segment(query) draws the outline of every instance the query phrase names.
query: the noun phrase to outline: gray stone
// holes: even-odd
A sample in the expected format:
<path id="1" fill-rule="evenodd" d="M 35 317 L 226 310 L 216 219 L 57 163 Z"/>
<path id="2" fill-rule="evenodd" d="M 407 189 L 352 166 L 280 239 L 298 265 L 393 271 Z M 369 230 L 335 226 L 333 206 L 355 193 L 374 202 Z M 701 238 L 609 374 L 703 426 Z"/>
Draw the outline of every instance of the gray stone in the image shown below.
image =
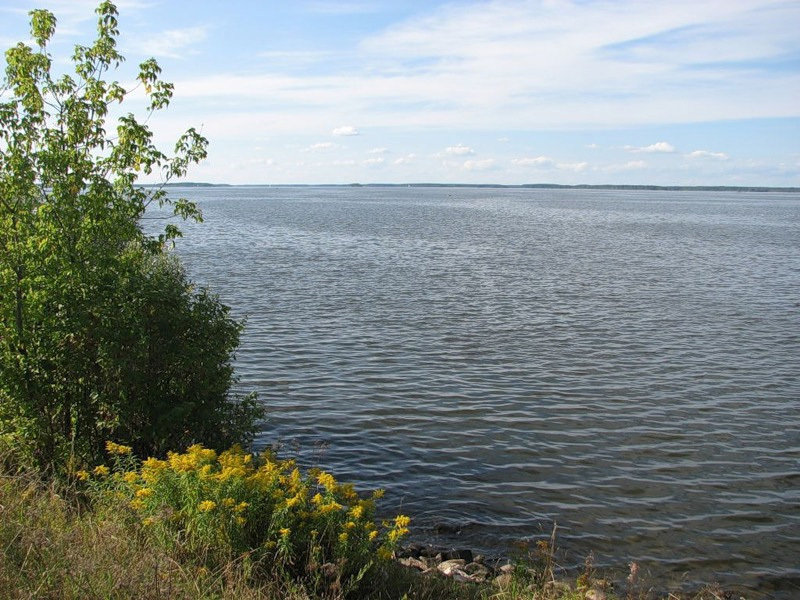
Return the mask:
<path id="1" fill-rule="evenodd" d="M 456 549 L 454 550 L 444 551 L 441 553 L 443 562 L 444 561 L 456 559 L 463 559 L 467 563 L 473 562 L 473 555 L 470 549 Z"/>
<path id="2" fill-rule="evenodd" d="M 484 565 L 479 563 L 474 562 L 466 565 L 463 569 L 465 573 L 478 580 L 483 581 L 487 580 L 491 574 L 491 570 Z"/>
<path id="3" fill-rule="evenodd" d="M 407 546 L 397 550 L 395 555 L 399 558 L 419 558 L 425 549 L 425 547 L 419 544 L 411 544 Z"/>
<path id="4" fill-rule="evenodd" d="M 442 573 L 449 576 L 455 571 L 465 566 L 465 561 L 462 559 L 451 559 L 453 560 L 444 561 L 438 564 L 437 569 Z"/>
<path id="5" fill-rule="evenodd" d="M 587 591 L 585 595 L 585 600 L 606 600 L 607 596 L 603 591 L 595 589 L 590 589 L 592 590 Z"/>
<path id="6" fill-rule="evenodd" d="M 460 583 L 473 583 L 477 582 L 477 580 L 463 571 L 455 568 L 450 575 L 453 580 Z"/>
<path id="7" fill-rule="evenodd" d="M 426 571 L 429 567 L 425 562 L 416 558 L 410 557 L 405 558 L 401 558 L 398 560 L 399 564 L 411 568 L 415 568 L 421 571 Z"/>

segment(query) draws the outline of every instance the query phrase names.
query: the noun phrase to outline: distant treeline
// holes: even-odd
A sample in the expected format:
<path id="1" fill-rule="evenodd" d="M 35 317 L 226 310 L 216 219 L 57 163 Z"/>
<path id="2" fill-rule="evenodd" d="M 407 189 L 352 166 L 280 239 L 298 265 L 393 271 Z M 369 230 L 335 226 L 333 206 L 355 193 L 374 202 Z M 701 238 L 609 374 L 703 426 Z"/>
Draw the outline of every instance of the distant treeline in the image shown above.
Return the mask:
<path id="1" fill-rule="evenodd" d="M 669 186 L 647 185 L 607 184 L 588 185 L 590 184 L 569 185 L 540 183 L 536 184 L 506 185 L 502 184 L 469 184 L 447 183 L 413 183 L 401 184 L 381 183 L 359 184 L 361 183 L 343 184 L 248 184 L 241 185 L 204 183 L 198 182 L 186 182 L 184 183 L 167 183 L 164 187 L 281 187 L 285 188 L 294 187 L 375 187 L 384 188 L 401 187 L 424 188 L 478 188 L 501 189 L 584 189 L 607 190 L 640 190 L 673 191 L 761 192 L 785 192 L 796 193 L 800 192 L 800 188 L 796 187 L 723 186 Z M 148 185 L 143 187 L 152 187 Z"/>

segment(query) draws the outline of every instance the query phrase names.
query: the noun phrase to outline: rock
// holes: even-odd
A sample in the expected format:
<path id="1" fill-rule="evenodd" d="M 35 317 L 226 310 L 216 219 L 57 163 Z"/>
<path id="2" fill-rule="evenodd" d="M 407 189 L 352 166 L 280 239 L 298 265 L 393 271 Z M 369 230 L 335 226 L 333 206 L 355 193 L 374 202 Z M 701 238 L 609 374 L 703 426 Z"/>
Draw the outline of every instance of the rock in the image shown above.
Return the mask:
<path id="1" fill-rule="evenodd" d="M 397 550 L 395 555 L 399 558 L 419 558 L 422 554 L 425 549 L 425 547 L 419 544 L 411 544 L 407 546 Z"/>
<path id="2" fill-rule="evenodd" d="M 456 559 L 463 559 L 467 563 L 473 562 L 473 555 L 470 549 L 456 549 L 455 550 L 445 551 L 441 553 L 443 562 L 444 561 Z"/>
<path id="3" fill-rule="evenodd" d="M 463 570 L 474 579 L 481 582 L 486 581 L 489 577 L 491 573 L 490 569 L 484 565 L 479 563 L 474 562 L 466 565 Z"/>
<path id="4" fill-rule="evenodd" d="M 606 600 L 606 595 L 603 591 L 595 589 L 590 589 L 592 590 L 587 591 L 585 595 L 585 600 Z"/>
<path id="5" fill-rule="evenodd" d="M 513 579 L 511 573 L 502 573 L 502 574 L 494 578 L 493 583 L 501 589 L 507 589 L 511 584 Z"/>
<path id="6" fill-rule="evenodd" d="M 453 580 L 460 583 L 474 583 L 478 581 L 466 573 L 458 569 L 454 569 L 450 575 Z"/>
<path id="7" fill-rule="evenodd" d="M 399 558 L 398 563 L 404 566 L 411 568 L 415 568 L 421 571 L 426 571 L 429 567 L 429 565 L 419 559 L 411 557 L 405 558 Z"/>
<path id="8" fill-rule="evenodd" d="M 466 562 L 462 559 L 453 559 L 451 560 L 444 561 L 437 565 L 437 569 L 442 573 L 448 576 L 452 575 L 453 572 L 465 566 Z"/>
<path id="9" fill-rule="evenodd" d="M 514 566 L 510 564 L 506 564 L 501 566 L 500 566 L 498 570 L 502 573 L 504 574 L 508 574 L 514 571 Z"/>
<path id="10" fill-rule="evenodd" d="M 428 569 L 429 568 L 433 567 L 434 568 L 438 565 L 440 561 L 438 561 L 433 557 L 428 557 L 422 556 L 418 559 L 427 565 Z"/>

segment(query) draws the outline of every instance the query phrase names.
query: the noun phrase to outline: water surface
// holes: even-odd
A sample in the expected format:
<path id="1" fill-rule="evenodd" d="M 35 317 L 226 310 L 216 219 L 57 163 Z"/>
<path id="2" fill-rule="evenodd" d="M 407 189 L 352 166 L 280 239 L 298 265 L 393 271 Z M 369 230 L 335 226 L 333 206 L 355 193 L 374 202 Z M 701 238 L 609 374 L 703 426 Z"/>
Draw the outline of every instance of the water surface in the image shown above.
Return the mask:
<path id="1" fill-rule="evenodd" d="M 800 596 L 800 195 L 698 192 L 428 188 L 240 188 L 178 189 L 201 205 L 207 222 L 186 228 L 178 247 L 194 278 L 209 285 L 248 322 L 236 363 L 244 389 L 256 389 L 271 415 L 259 444 L 283 443 L 299 450 L 307 463 L 315 462 L 367 488 L 387 487 L 387 509 L 412 514 L 417 538 L 505 555 L 514 542 L 547 536 L 556 521 L 564 566 L 577 566 L 591 549 L 598 564 L 622 569 L 632 559 L 667 583 L 702 580 L 741 585 L 773 597 Z"/>

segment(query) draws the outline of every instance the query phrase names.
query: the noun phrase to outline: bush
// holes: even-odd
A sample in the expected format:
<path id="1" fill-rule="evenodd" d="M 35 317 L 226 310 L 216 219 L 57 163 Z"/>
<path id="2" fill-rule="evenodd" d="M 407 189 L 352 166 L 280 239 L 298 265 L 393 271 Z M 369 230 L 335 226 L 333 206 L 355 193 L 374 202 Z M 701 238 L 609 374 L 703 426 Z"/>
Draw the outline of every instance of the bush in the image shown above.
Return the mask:
<path id="1" fill-rule="evenodd" d="M 150 458 L 140 463 L 133 454 L 130 447 L 108 442 L 107 448 L 112 457 L 111 466 L 100 465 L 91 472 L 79 471 L 76 478 L 87 482 L 91 497 L 114 504 L 125 501 L 132 514 L 160 545 L 172 551 L 178 546 L 213 570 L 234 560 L 246 561 L 256 578 L 284 578 L 302 583 L 315 593 L 332 592 L 338 595 L 352 590 L 373 567 L 390 558 L 400 539 L 408 533 L 409 518 L 401 515 L 377 528 L 375 521 L 375 501 L 383 495 L 380 490 L 367 495 L 357 493 L 352 484 L 340 484 L 328 473 L 314 469 L 303 475 L 292 460 L 280 460 L 270 453 L 252 455 L 235 446 L 219 454 L 200 445 L 193 445 L 184 453 L 170 452 L 165 460 Z"/>
<path id="2" fill-rule="evenodd" d="M 174 217 L 202 219 L 198 208 L 184 199 L 171 199 L 164 189 L 135 186 L 139 174 L 159 173 L 164 181 L 185 175 L 189 165 L 205 158 L 207 141 L 192 128 L 179 138 L 171 158 L 155 147 L 151 130 L 130 113 L 112 121 L 109 112 L 137 89 L 146 99 L 148 115 L 169 105 L 173 86 L 159 79 L 160 68 L 152 58 L 139 65 L 136 85 L 129 89 L 104 77 L 124 62 L 115 45 L 119 34 L 116 7 L 106 0 L 97 8 L 97 38 L 91 46 L 75 46 L 73 75 L 54 76 L 48 45 L 56 26 L 56 16 L 42 9 L 30 12 L 33 47 L 20 43 L 6 52 L 5 78 L 0 87 L 0 443 L 12 448 L 17 457 L 41 469 L 61 470 L 69 463 L 98 461 L 107 438 L 131 441 L 142 454 L 157 453 L 198 441 L 221 449 L 235 440 L 247 441 L 259 413 L 254 399 L 229 397 L 234 380 L 230 363 L 241 327 L 217 298 L 203 290 L 195 291 L 178 263 L 165 250 L 181 232 L 170 222 L 158 236 L 145 235 L 139 223 L 149 204 L 172 205 Z"/>

